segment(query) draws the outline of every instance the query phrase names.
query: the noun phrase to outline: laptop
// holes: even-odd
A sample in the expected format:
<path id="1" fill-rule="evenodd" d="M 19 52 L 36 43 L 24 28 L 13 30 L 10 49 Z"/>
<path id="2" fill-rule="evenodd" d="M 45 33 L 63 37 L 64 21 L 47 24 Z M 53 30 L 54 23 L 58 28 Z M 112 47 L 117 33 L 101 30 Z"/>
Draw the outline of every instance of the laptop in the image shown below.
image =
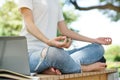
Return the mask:
<path id="1" fill-rule="evenodd" d="M 28 57 L 27 46 L 27 42 L 25 37 L 23 36 L 18 36 L 16 37 L 0 37 L 0 69 L 10 70 L 12 71 L 26 75 L 30 75 L 29 59 Z"/>

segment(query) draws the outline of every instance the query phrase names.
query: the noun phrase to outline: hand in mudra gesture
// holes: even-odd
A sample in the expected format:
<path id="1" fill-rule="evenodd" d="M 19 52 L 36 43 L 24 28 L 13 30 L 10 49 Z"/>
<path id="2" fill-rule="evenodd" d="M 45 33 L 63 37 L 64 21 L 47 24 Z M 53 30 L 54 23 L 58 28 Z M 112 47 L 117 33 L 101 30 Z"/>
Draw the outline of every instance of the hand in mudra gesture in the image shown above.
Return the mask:
<path id="1" fill-rule="evenodd" d="M 110 45 L 112 43 L 112 39 L 109 37 L 98 37 L 100 38 L 96 38 L 96 43 L 102 44 L 105 45 Z"/>
<path id="2" fill-rule="evenodd" d="M 71 38 L 67 38 L 66 36 L 60 36 L 58 37 L 57 37 L 53 39 L 49 40 L 48 45 L 51 46 L 57 47 L 60 48 L 69 48 L 72 42 Z"/>

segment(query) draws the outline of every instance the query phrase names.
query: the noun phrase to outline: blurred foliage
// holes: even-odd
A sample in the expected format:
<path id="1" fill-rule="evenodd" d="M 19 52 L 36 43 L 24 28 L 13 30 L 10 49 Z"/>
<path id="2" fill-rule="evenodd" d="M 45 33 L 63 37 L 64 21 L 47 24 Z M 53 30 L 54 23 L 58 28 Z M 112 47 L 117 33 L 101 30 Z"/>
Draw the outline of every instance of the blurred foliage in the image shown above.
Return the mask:
<path id="1" fill-rule="evenodd" d="M 64 10 L 63 15 L 65 19 L 65 21 L 68 25 L 74 21 L 76 21 L 79 16 L 80 15 L 76 15 L 75 16 L 74 11 L 68 10 L 70 11 L 65 11 Z"/>
<path id="2" fill-rule="evenodd" d="M 107 9 L 105 9 L 101 11 L 108 16 L 110 18 L 111 18 L 112 21 L 116 21 L 120 20 L 120 12 L 115 11 Z M 120 0 L 99 0 L 100 2 L 100 4 L 111 4 L 116 6 L 120 8 Z"/>
<path id="3" fill-rule="evenodd" d="M 19 11 L 18 10 L 17 4 L 16 4 L 14 0 L 6 0 L 4 4 L 0 7 L 0 18 L 1 16 L 0 21 L 0 36 L 14 36 L 19 35 L 19 33 L 22 27 L 22 18 Z M 63 14 L 65 18 L 65 22 L 68 24 L 69 24 L 77 19 L 78 15 L 75 15 L 74 12 L 68 11 L 64 11 Z M 60 34 L 58 31 L 58 36 Z"/>
<path id="4" fill-rule="evenodd" d="M 81 0 L 64 0 L 66 4 L 71 6 L 71 5 L 75 7 L 75 9 L 80 10 L 78 11 L 83 11 L 95 9 L 99 9 L 102 13 L 103 11 L 103 14 L 107 15 L 112 21 L 116 21 L 120 20 L 120 0 L 98 0 L 99 2 L 99 4 L 95 4 L 94 6 L 94 4 L 89 6 L 84 6 L 84 7 L 79 4 L 81 2 L 79 1 L 83 1 Z"/>
<path id="5" fill-rule="evenodd" d="M 5 2 L 0 8 L 0 18 L 1 16 L 0 21 L 0 36 L 13 36 L 18 35 L 22 27 L 22 18 L 18 10 L 17 5 L 14 0 L 5 0 Z M 63 12 L 64 14 L 63 13 L 65 20 L 65 22 L 69 25 L 67 26 L 71 29 L 69 24 L 76 20 L 78 19 L 76 18 L 80 17 L 73 12 L 75 11 L 67 10 Z M 113 20 L 116 21 L 120 19 L 120 13 L 113 11 L 107 10 L 103 10 L 104 13 L 109 15 L 110 18 L 111 16 Z M 113 4 L 120 5 L 120 0 L 108 0 L 110 1 L 106 0 L 100 0 L 100 3 L 108 3 L 108 2 Z M 75 30 L 74 30 L 74 31 L 78 32 Z M 65 4 L 64 2 L 63 4 Z M 59 32 L 58 33 L 59 35 Z"/>
<path id="6" fill-rule="evenodd" d="M 118 45 L 113 45 L 109 46 L 110 47 L 106 50 L 105 54 L 105 58 L 106 57 L 108 61 L 120 61 L 120 46 Z"/>
<path id="7" fill-rule="evenodd" d="M 113 68 L 117 68 L 119 73 L 119 77 L 120 75 L 120 45 L 113 45 L 109 46 L 107 50 L 105 52 L 105 57 L 107 60 L 107 68 L 109 69 Z"/>
<path id="8" fill-rule="evenodd" d="M 118 69 L 119 76 L 120 78 L 120 62 L 107 62 L 107 69 Z"/>
<path id="9" fill-rule="evenodd" d="M 18 35 L 20 30 L 21 30 L 21 23 L 22 25 L 21 21 L 21 17 L 18 11 L 17 6 L 13 1 L 7 0 L 6 1 L 2 6 L 1 8 L 0 6 L 0 18 L 1 16 L 0 21 L 0 36 L 13 36 Z"/>

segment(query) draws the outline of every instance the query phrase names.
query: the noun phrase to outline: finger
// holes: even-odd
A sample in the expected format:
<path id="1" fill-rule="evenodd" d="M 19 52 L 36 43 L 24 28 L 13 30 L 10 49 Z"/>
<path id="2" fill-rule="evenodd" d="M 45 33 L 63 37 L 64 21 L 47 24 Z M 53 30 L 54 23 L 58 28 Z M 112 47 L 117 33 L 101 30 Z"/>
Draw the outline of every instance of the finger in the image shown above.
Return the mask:
<path id="1" fill-rule="evenodd" d="M 64 48 L 64 47 L 66 44 L 62 42 L 57 42 L 56 47 L 60 48 Z"/>
<path id="2" fill-rule="evenodd" d="M 68 38 L 65 40 L 66 44 L 65 43 L 64 48 L 68 48 L 70 44 L 70 40 Z"/>
<path id="3" fill-rule="evenodd" d="M 63 41 L 61 46 L 63 47 L 67 45 L 67 38 L 65 38 L 64 41 Z"/>
<path id="4" fill-rule="evenodd" d="M 106 44 L 111 44 L 112 43 L 112 39 L 110 38 L 105 38 L 105 39 Z"/>
<path id="5" fill-rule="evenodd" d="M 110 38 L 108 38 L 108 40 L 111 44 L 112 43 L 112 39 Z"/>
<path id="6" fill-rule="evenodd" d="M 67 37 L 65 36 L 59 36 L 55 38 L 57 41 L 63 40 Z"/>
<path id="7" fill-rule="evenodd" d="M 67 39 L 67 45 L 66 43 L 65 48 L 69 48 L 72 42 L 72 39 L 70 38 Z"/>

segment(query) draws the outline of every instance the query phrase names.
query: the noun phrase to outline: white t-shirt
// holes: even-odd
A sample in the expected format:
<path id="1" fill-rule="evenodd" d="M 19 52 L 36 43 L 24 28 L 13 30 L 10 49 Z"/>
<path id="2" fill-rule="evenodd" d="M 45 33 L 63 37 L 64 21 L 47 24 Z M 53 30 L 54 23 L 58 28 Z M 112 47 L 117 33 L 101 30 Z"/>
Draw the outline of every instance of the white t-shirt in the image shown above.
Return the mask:
<path id="1" fill-rule="evenodd" d="M 47 38 L 52 39 L 55 37 L 56 37 L 57 31 L 57 23 L 60 21 L 64 20 L 61 7 L 60 6 L 59 0 L 19 0 L 19 6 L 18 4 L 19 9 L 23 7 L 30 8 L 28 9 L 32 10 L 34 19 L 34 21 L 36 25 L 40 30 Z M 29 33 L 28 33 L 26 29 L 25 22 L 24 23 L 23 28 L 21 32 L 22 37 L 23 36 L 26 36 L 28 45 L 28 49 L 39 49 L 40 47 L 44 47 L 48 46 L 33 36 Z"/>

